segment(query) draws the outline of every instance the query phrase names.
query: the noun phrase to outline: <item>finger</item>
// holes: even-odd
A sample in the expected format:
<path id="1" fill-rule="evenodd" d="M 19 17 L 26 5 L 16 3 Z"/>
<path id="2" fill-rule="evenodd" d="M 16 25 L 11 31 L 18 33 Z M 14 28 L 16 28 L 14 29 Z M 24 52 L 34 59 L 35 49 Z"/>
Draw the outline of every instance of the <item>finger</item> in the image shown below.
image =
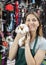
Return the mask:
<path id="1" fill-rule="evenodd" d="M 30 39 L 30 33 L 27 33 L 27 39 Z"/>
<path id="2" fill-rule="evenodd" d="M 30 36 L 30 33 L 28 31 L 27 36 Z"/>

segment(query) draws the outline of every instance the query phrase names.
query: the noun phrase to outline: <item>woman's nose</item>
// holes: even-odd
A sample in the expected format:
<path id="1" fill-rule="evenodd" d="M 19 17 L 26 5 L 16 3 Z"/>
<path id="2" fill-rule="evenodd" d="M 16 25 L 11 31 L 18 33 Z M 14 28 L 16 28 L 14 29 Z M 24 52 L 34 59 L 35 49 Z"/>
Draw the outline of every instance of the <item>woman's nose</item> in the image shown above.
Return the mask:
<path id="1" fill-rule="evenodd" d="M 28 23 L 28 24 L 32 24 L 35 23 L 31 21 L 29 22 Z"/>

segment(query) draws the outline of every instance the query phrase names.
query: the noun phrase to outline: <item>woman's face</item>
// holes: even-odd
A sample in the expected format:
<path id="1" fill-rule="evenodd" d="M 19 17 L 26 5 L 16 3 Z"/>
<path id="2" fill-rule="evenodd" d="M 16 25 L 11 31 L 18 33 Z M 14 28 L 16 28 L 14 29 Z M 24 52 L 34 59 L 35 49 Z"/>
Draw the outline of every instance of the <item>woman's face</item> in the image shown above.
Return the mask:
<path id="1" fill-rule="evenodd" d="M 37 19 L 33 14 L 29 14 L 26 19 L 25 25 L 26 24 L 27 24 L 29 28 L 30 31 L 36 31 L 39 25 L 39 23 Z"/>

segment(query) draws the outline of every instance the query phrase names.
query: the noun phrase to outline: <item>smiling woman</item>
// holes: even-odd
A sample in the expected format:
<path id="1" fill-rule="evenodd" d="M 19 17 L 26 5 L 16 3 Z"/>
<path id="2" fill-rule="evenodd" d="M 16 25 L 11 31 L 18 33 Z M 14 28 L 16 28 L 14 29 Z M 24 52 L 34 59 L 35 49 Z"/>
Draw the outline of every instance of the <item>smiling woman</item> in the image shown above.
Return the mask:
<path id="1" fill-rule="evenodd" d="M 15 65 L 41 65 L 43 60 L 45 57 L 46 45 L 46 41 L 44 37 L 43 39 L 42 29 L 42 25 L 38 16 L 36 13 L 37 12 L 29 12 L 25 14 L 24 20 L 24 24 L 26 24 L 28 26 L 29 30 L 28 34 L 25 34 L 28 36 L 24 38 L 26 38 L 24 44 L 23 42 L 24 46 L 22 44 L 21 48 L 18 44 L 19 43 L 19 39 L 23 37 L 24 36 L 20 33 L 17 33 L 16 37 L 15 38 L 14 42 L 10 49 L 9 53 L 9 57 L 7 57 L 11 60 L 15 58 L 16 60 L 16 61 Z M 14 50 L 14 51 L 13 52 L 13 50 Z M 12 54 L 11 55 L 11 53 L 12 53 Z"/>

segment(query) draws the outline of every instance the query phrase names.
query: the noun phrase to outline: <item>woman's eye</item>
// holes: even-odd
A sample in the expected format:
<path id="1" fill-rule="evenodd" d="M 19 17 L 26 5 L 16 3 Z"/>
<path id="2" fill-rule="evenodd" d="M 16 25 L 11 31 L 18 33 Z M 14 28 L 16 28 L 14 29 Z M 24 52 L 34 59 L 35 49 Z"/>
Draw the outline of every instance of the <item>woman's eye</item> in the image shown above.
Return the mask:
<path id="1" fill-rule="evenodd" d="M 32 21 L 35 22 L 36 22 L 36 19 L 33 18 Z"/>
<path id="2" fill-rule="evenodd" d="M 29 21 L 30 21 L 30 19 L 26 20 Z"/>

